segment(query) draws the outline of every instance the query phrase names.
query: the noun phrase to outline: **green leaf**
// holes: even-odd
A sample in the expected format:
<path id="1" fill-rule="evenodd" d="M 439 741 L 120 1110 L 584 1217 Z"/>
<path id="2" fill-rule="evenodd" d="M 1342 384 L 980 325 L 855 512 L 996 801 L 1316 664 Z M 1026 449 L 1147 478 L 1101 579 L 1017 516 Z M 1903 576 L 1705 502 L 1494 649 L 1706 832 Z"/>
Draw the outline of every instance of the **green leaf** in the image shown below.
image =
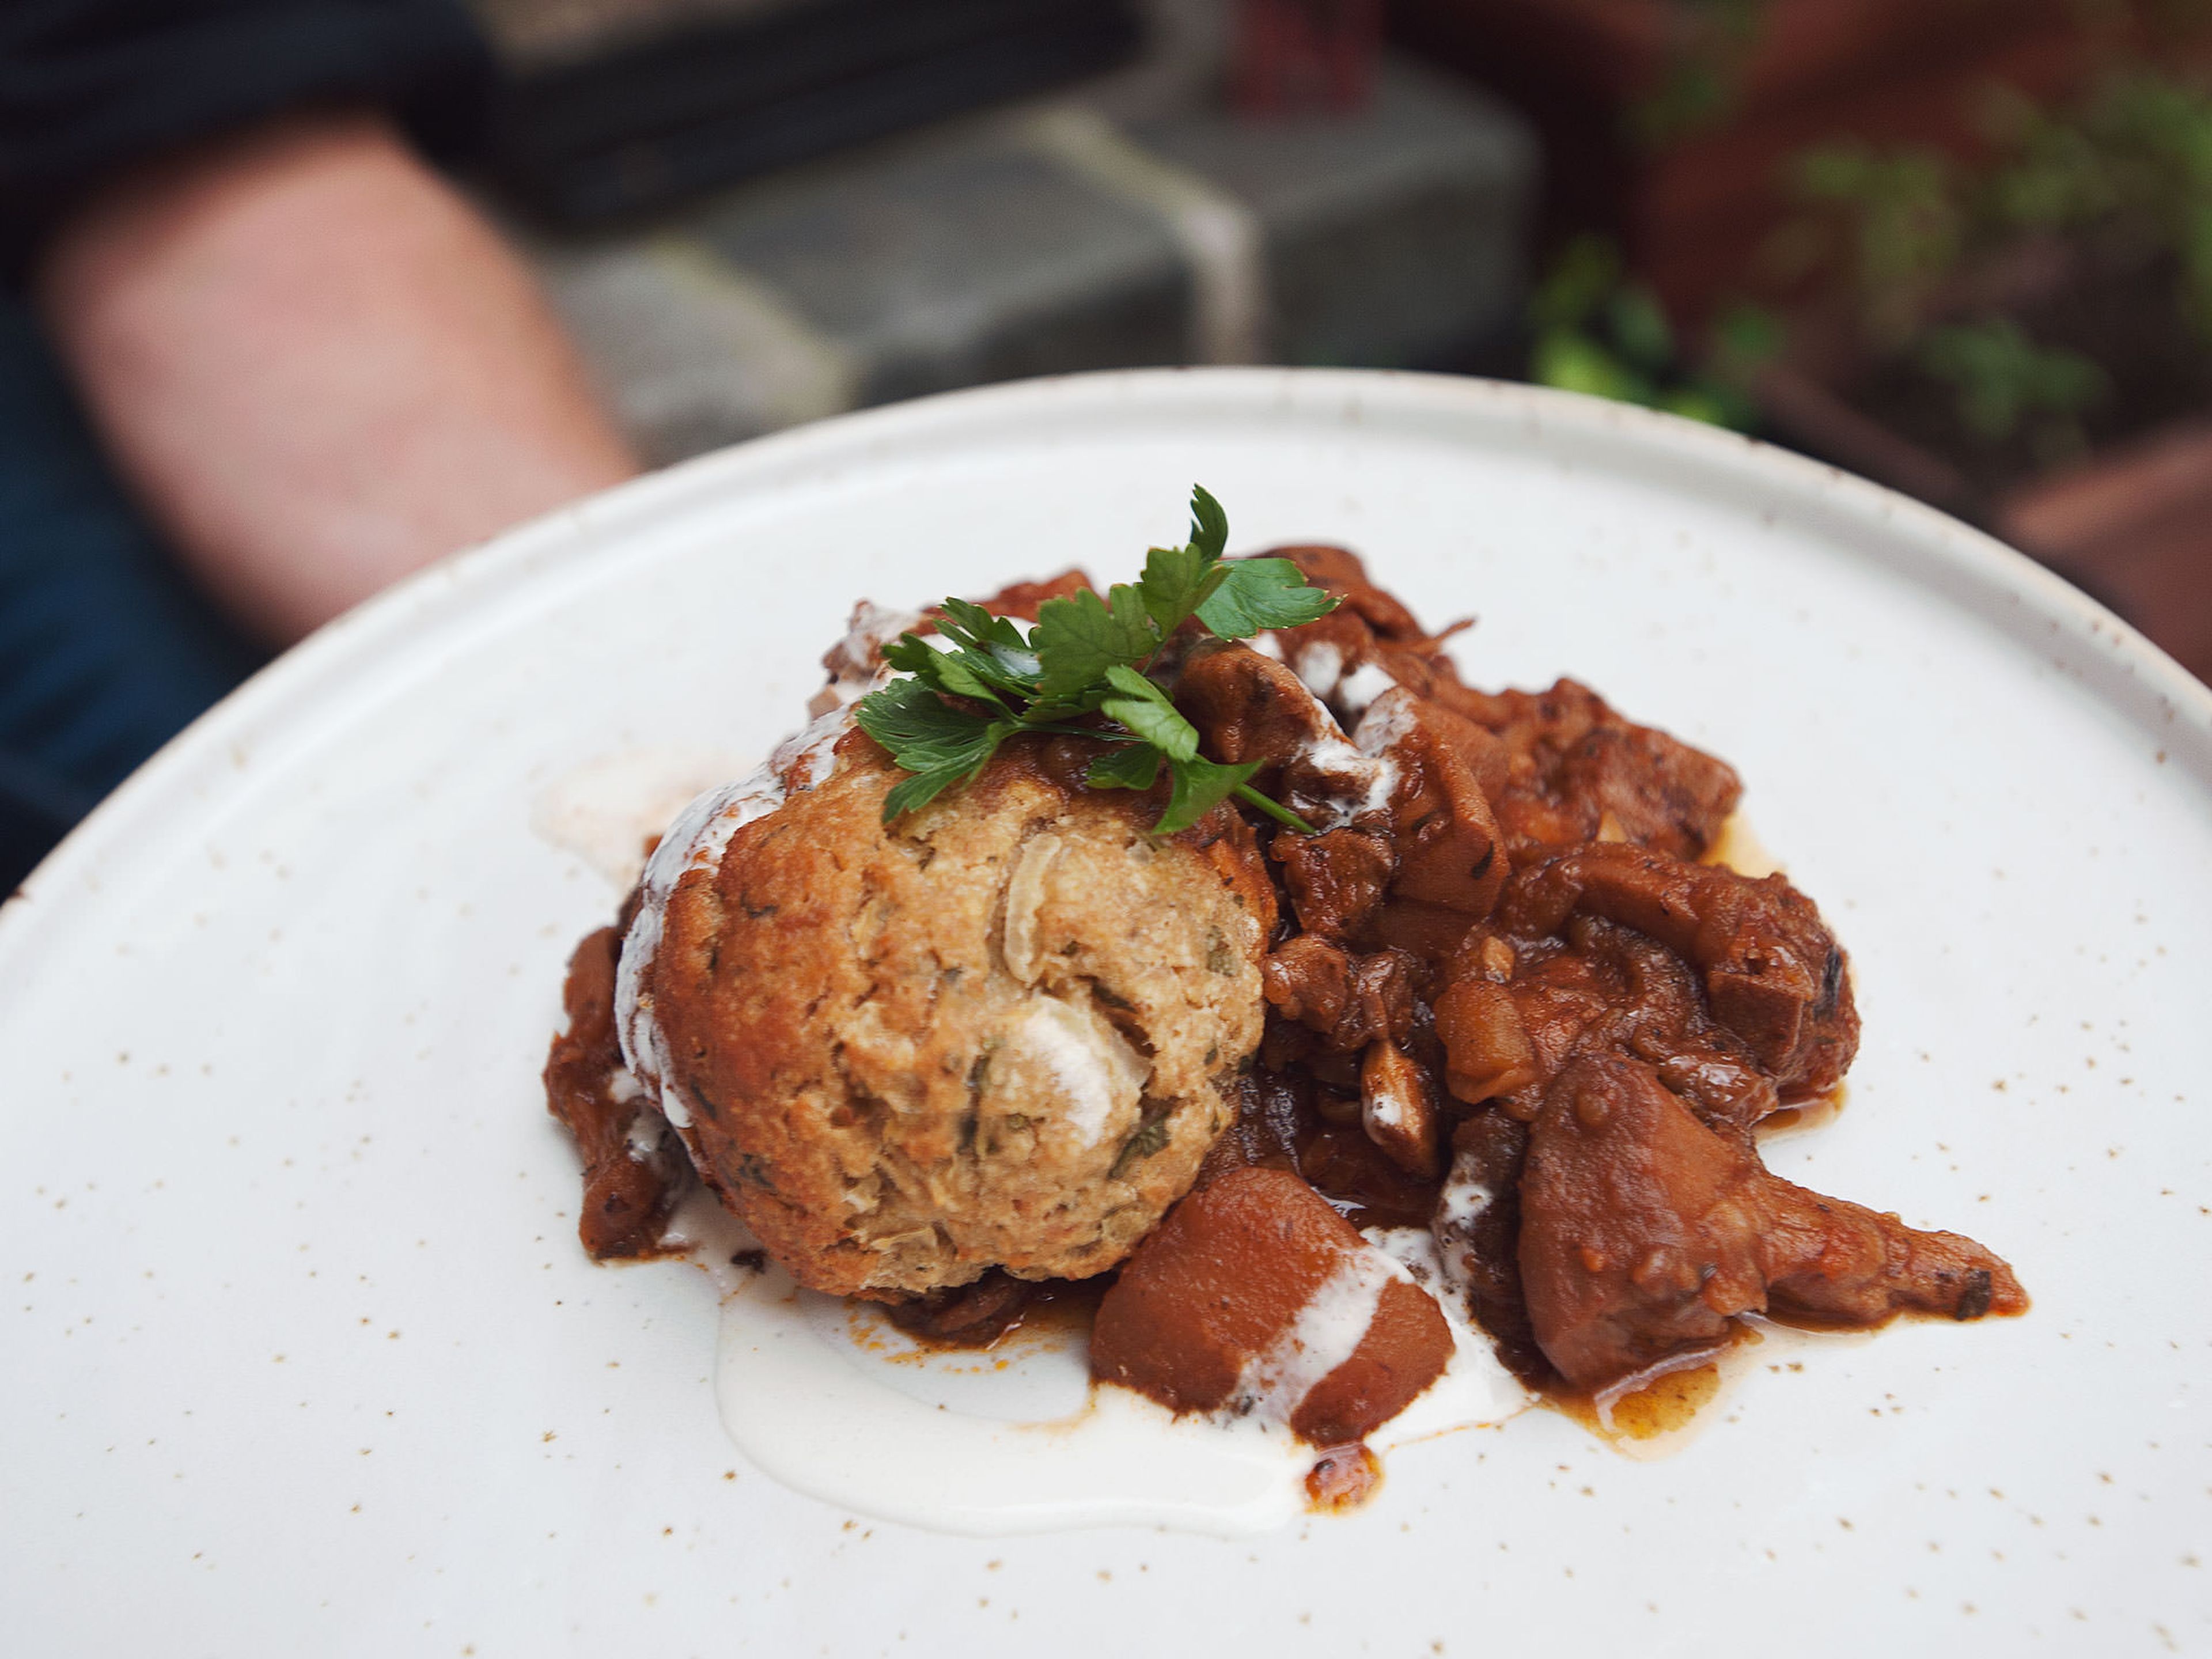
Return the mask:
<path id="1" fill-rule="evenodd" d="M 1041 672 L 1041 660 L 1025 641 L 1017 647 L 994 640 L 989 647 L 990 655 L 1007 675 L 1033 691 Z"/>
<path id="2" fill-rule="evenodd" d="M 1617 246 L 1603 236 L 1585 234 L 1571 240 L 1554 262 L 1529 302 L 1529 319 L 1539 331 L 1579 329 L 1588 322 L 1621 280 L 1621 259 Z"/>
<path id="3" fill-rule="evenodd" d="M 1125 1142 L 1109 1171 L 1109 1178 L 1120 1178 L 1129 1164 L 1155 1155 L 1167 1147 L 1171 1139 L 1168 1118 L 1164 1115 L 1141 1122 Z"/>
<path id="4" fill-rule="evenodd" d="M 856 723 L 890 752 L 896 763 L 912 775 L 900 781 L 886 796 L 882 817 L 886 824 L 931 801 L 947 788 L 975 776 L 987 764 L 1005 737 L 1019 729 L 1012 720 L 981 718 L 948 702 L 931 686 L 918 678 L 902 679 L 862 699 L 855 709 Z"/>
<path id="5" fill-rule="evenodd" d="M 926 677 L 934 676 L 934 662 L 940 653 L 920 635 L 907 632 L 882 646 L 883 660 L 894 668 Z"/>
<path id="6" fill-rule="evenodd" d="M 1031 636 L 1031 645 L 1040 660 L 1039 690 L 1048 698 L 1063 699 L 1080 694 L 1103 679 L 1109 666 L 1139 663 L 1158 649 L 1163 639 L 1146 612 L 1142 597 L 1133 586 L 1115 585 L 1104 602 L 1093 592 L 1046 601 L 1039 609 L 1039 623 Z"/>
<path id="7" fill-rule="evenodd" d="M 924 684 L 947 695 L 975 698 L 992 705 L 1003 714 L 1012 714 L 1004 700 L 1007 696 L 1024 701 L 1033 695 L 1033 681 L 1008 670 L 992 657 L 961 644 L 948 650 L 937 648 L 921 636 L 907 635 L 884 645 L 883 654 L 887 665 L 912 674 Z"/>
<path id="8" fill-rule="evenodd" d="M 1227 766 L 1194 757 L 1188 759 L 1170 761 L 1171 790 L 1169 805 L 1153 829 L 1153 834 L 1170 835 L 1190 827 L 1250 778 L 1260 769 L 1261 762 Z"/>
<path id="9" fill-rule="evenodd" d="M 860 699 L 855 708 L 855 721 L 878 742 L 895 754 L 911 747 L 964 741 L 988 726 L 990 720 L 947 703 L 935 690 L 919 678 L 900 678 Z"/>
<path id="10" fill-rule="evenodd" d="M 1152 682 L 1129 667 L 1117 665 L 1107 669 L 1107 681 L 1120 696 L 1109 696 L 1100 702 L 1100 711 L 1174 761 L 1188 760 L 1197 754 L 1199 738 L 1195 728 L 1174 706 L 1171 701 Z"/>
<path id="11" fill-rule="evenodd" d="M 1092 763 L 1085 780 L 1093 788 L 1125 788 L 1141 791 L 1150 788 L 1155 781 L 1162 757 L 1159 750 L 1147 744 L 1139 743 L 1119 747 Z"/>
<path id="12" fill-rule="evenodd" d="M 1658 407 L 1668 412 L 1717 427 L 1731 428 L 1735 424 L 1729 407 L 1711 390 L 1695 386 L 1682 386 L 1662 393 Z"/>
<path id="13" fill-rule="evenodd" d="M 2073 351 L 2039 345 L 2009 317 L 1990 317 L 1933 328 L 1924 337 L 1916 356 L 1923 371 L 1954 387 L 1958 416 L 1970 430 L 1992 442 L 2008 440 L 2030 415 L 2048 414 L 2072 419 L 2090 408 L 2109 392 L 2110 381 L 2099 365 Z"/>
<path id="14" fill-rule="evenodd" d="M 1229 529 L 1225 512 L 1215 498 L 1201 486 L 1193 485 L 1190 546 L 1209 563 L 1223 556 Z"/>
<path id="15" fill-rule="evenodd" d="M 1006 706 L 997 695 L 1000 689 L 1026 690 L 1026 687 L 1007 685 L 1010 678 L 988 658 L 979 653 L 963 650 L 958 653 L 941 654 L 934 678 L 935 684 L 944 692 L 983 701 L 1004 710 Z"/>
<path id="16" fill-rule="evenodd" d="M 1551 330 L 1539 337 L 1532 356 L 1532 374 L 1542 385 L 1649 407 L 1656 395 L 1650 381 L 1595 339 L 1574 330 Z"/>
<path id="17" fill-rule="evenodd" d="M 1310 586 L 1303 572 L 1291 561 L 1275 558 L 1255 558 L 1226 562 L 1222 567 L 1226 574 L 1219 586 L 1196 610 L 1200 620 L 1215 635 L 1230 640 L 1243 639 L 1266 629 L 1297 626 L 1315 620 L 1335 608 L 1337 600 L 1324 591 Z"/>
<path id="18" fill-rule="evenodd" d="M 1771 309 L 1747 302 L 1731 305 L 1721 313 L 1713 329 L 1720 366 L 1726 371 L 1737 374 L 1747 373 L 1780 356 L 1787 343 L 1787 325 Z"/>
<path id="19" fill-rule="evenodd" d="M 1219 586 L 1227 568 L 1217 559 L 1209 559 L 1196 545 L 1174 549 L 1153 548 L 1148 554 L 1146 568 L 1139 586 L 1148 614 L 1164 638 L 1178 626 Z"/>
<path id="20" fill-rule="evenodd" d="M 964 696 L 989 696 L 973 688 L 974 682 L 1024 699 L 1034 696 L 1040 665 L 1025 637 L 1012 619 L 997 617 L 969 602 L 948 597 L 939 607 L 939 632 L 952 644 L 953 650 L 935 654 L 962 663 L 966 672 L 966 680 L 956 673 L 917 670 L 946 690 Z"/>
<path id="21" fill-rule="evenodd" d="M 1624 357 L 1646 373 L 1656 374 L 1665 372 L 1675 356 L 1673 330 L 1655 294 L 1640 283 L 1627 285 L 1613 295 L 1607 307 L 1607 319 L 1613 342 Z"/>
<path id="22" fill-rule="evenodd" d="M 855 721 L 907 771 L 925 772 L 949 767 L 959 770 L 978 769 L 1007 734 L 1016 729 L 1012 722 L 974 714 L 946 702 L 934 688 L 917 678 L 901 679 L 861 699 L 855 709 Z"/>
<path id="23" fill-rule="evenodd" d="M 947 789 L 972 778 L 978 767 L 946 766 L 914 773 L 901 781 L 886 794 L 881 820 L 888 827 L 903 814 L 926 805 Z"/>
<path id="24" fill-rule="evenodd" d="M 1006 651 L 1026 654 L 1030 648 L 1029 641 L 1013 619 L 994 615 L 969 602 L 948 597 L 939 608 L 945 614 L 939 623 L 939 629 L 958 643 L 994 656 Z"/>

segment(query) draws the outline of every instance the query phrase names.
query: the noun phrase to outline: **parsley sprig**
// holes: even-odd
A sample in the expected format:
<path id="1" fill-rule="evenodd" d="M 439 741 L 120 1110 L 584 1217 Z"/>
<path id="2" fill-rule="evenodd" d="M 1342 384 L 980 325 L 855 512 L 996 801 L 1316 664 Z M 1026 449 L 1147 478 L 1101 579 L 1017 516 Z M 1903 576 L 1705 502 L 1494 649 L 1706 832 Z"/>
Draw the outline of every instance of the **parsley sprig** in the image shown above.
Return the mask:
<path id="1" fill-rule="evenodd" d="M 1150 790 L 1166 767 L 1170 798 L 1152 833 L 1169 834 L 1189 827 L 1230 795 L 1308 834 L 1312 826 L 1249 785 L 1258 763 L 1226 766 L 1199 756 L 1199 732 L 1148 673 L 1178 628 L 1192 617 L 1212 635 L 1231 641 L 1313 621 L 1334 608 L 1335 599 L 1310 585 L 1294 562 L 1280 558 L 1223 559 L 1229 529 L 1224 511 L 1204 488 L 1193 489 L 1190 540 L 1182 547 L 1151 549 L 1139 581 L 1045 601 L 1031 630 L 957 598 L 944 600 L 937 625 L 945 649 L 910 632 L 884 647 L 884 659 L 904 676 L 860 700 L 854 713 L 858 722 L 908 775 L 887 794 L 883 814 L 886 824 L 979 774 L 1006 738 L 1024 732 L 1060 732 L 1097 739 L 1112 746 L 1088 771 L 1091 787 Z"/>

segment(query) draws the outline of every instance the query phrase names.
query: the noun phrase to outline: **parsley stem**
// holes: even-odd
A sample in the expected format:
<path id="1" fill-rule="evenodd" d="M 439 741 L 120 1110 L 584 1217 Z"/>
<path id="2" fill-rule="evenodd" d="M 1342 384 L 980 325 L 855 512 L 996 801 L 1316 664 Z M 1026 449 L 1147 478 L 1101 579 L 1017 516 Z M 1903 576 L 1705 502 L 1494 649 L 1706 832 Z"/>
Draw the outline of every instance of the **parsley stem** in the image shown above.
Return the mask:
<path id="1" fill-rule="evenodd" d="M 1238 784 L 1232 793 L 1240 799 L 1288 826 L 1307 836 L 1313 836 L 1320 833 L 1299 815 L 1246 784 Z"/>
<path id="2" fill-rule="evenodd" d="M 1111 744 L 1127 744 L 1144 741 L 1117 727 L 1088 727 L 1055 722 L 1025 722 L 1019 726 L 1023 732 L 1047 732 L 1093 739 Z"/>

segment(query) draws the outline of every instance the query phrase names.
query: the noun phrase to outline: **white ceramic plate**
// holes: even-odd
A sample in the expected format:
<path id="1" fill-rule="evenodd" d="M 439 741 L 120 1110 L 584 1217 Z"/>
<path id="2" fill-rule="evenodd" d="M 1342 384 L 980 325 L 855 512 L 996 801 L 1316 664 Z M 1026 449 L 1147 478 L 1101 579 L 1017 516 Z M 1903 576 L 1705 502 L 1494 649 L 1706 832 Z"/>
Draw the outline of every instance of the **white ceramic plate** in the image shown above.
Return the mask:
<path id="1" fill-rule="evenodd" d="M 2204 1401 L 2212 1273 L 2212 696 L 2092 603 L 1971 531 L 1856 480 L 1686 423 L 1520 387 L 1382 375 L 1226 372 L 1108 376 L 969 393 L 831 422 L 693 463 L 519 531 L 349 617 L 262 675 L 137 776 L 0 912 L 0 1229 L 9 1302 L 0 1354 L 0 1597 L 11 1652 L 874 1652 L 1715 1653 L 1757 1641 L 1796 1653 L 2158 1651 L 2212 1642 L 2212 1437 Z M 913 602 L 1081 563 L 1109 578 L 1179 530 L 1194 478 L 1228 504 L 1237 545 L 1340 538 L 1431 620 L 1480 612 L 1460 656 L 1477 684 L 1539 684 L 1564 671 L 1738 764 L 1752 821 L 1853 950 L 1867 1036 L 1840 1120 L 1771 1148 L 1789 1176 L 1980 1237 L 2012 1260 L 2037 1300 L 2029 1317 L 1820 1343 L 1749 1377 L 1683 1451 L 1638 1463 L 1547 1412 L 1398 1452 L 1371 1508 L 1231 1543 L 1123 1528 L 986 1540 L 861 1520 L 787 1491 L 737 1457 L 716 1421 L 712 1291 L 686 1267 L 595 1268 L 574 1243 L 574 1167 L 536 1084 L 567 950 L 617 897 L 588 861 L 542 834 L 560 789 L 755 756 L 791 724 L 854 596 Z"/>

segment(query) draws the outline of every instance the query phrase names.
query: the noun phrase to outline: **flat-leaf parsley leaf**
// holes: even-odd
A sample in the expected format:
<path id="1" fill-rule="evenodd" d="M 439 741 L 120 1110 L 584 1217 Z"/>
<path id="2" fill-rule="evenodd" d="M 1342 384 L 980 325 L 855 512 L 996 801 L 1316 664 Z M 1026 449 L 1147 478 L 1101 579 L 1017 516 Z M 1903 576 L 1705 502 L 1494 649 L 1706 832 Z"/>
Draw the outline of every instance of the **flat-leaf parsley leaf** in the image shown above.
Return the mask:
<path id="1" fill-rule="evenodd" d="M 1294 562 L 1275 558 L 1224 560 L 1229 524 L 1218 502 L 1203 488 L 1193 489 L 1190 540 L 1182 547 L 1151 550 L 1140 580 L 1044 601 L 1030 631 L 966 601 L 948 598 L 939 610 L 939 643 L 907 633 L 883 647 L 884 662 L 905 676 L 860 700 L 854 719 L 908 775 L 888 793 L 883 812 L 886 824 L 979 774 L 1006 738 L 1025 732 L 1054 732 L 1092 738 L 1111 745 L 1086 775 L 1091 787 L 1149 790 L 1164 764 L 1170 772 L 1170 801 L 1153 833 L 1185 830 L 1231 794 L 1287 824 L 1313 833 L 1296 814 L 1249 786 L 1257 764 L 1223 765 L 1199 756 L 1199 732 L 1148 673 L 1172 635 L 1188 620 L 1226 641 L 1313 621 L 1334 609 L 1335 599 L 1309 584 Z"/>

